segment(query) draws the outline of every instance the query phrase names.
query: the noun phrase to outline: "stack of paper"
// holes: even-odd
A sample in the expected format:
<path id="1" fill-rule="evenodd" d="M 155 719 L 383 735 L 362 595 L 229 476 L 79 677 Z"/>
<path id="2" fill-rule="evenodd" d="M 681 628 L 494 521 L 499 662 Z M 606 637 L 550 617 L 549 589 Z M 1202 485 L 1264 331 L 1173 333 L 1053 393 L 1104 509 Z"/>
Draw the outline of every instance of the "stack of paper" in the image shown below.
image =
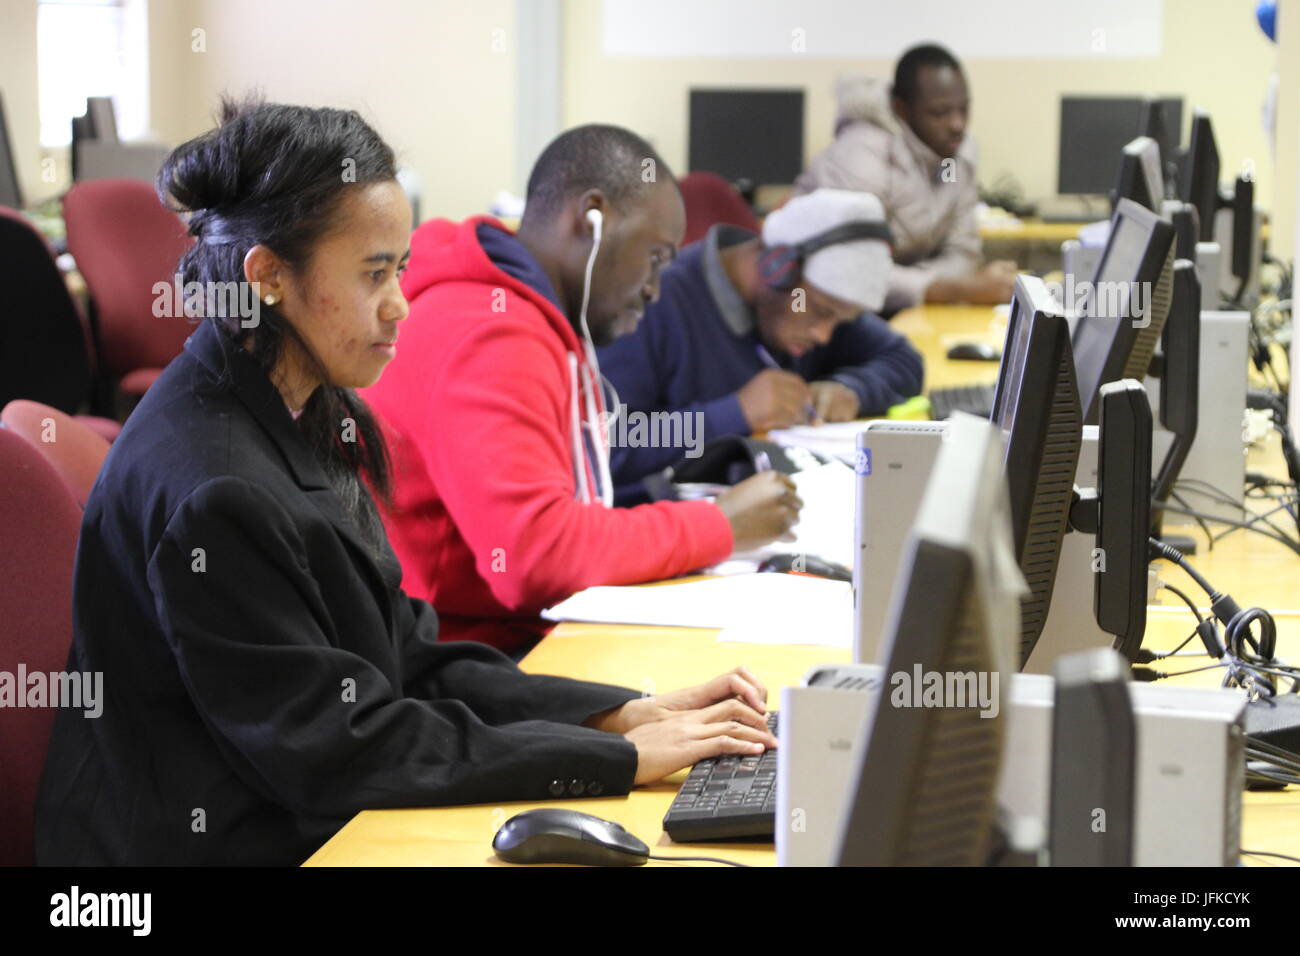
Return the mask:
<path id="1" fill-rule="evenodd" d="M 720 641 L 809 644 L 849 647 L 852 635 L 852 597 L 850 584 L 800 575 L 776 574 L 751 574 L 653 587 L 592 587 L 543 612 L 543 617 L 555 621 L 577 621 L 637 625 L 721 628 Z"/>
<path id="2" fill-rule="evenodd" d="M 771 431 L 767 434 L 768 439 L 783 447 L 802 447 L 839 460 L 849 465 L 853 465 L 856 449 L 856 437 L 865 428 L 865 423 L 860 421 L 797 426 Z"/>

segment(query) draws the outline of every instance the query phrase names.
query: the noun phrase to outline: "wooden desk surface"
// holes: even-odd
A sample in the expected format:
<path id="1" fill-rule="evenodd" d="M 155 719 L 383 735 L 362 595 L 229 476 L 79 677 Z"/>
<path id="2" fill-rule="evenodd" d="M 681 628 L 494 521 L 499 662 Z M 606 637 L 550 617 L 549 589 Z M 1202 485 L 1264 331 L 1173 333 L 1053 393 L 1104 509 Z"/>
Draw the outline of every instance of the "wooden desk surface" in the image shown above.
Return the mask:
<path id="1" fill-rule="evenodd" d="M 1010 219 L 985 222 L 979 225 L 979 233 L 982 240 L 987 242 L 1010 241 L 1037 242 L 1058 246 L 1065 241 L 1078 238 L 1079 231 L 1087 223 L 1077 222 L 1045 222 L 1037 220 L 1017 220 Z"/>
<path id="2" fill-rule="evenodd" d="M 315 854 L 304 865 L 503 865 L 491 851 L 491 839 L 499 825 L 515 813 L 541 806 L 573 808 L 619 822 L 663 855 L 718 856 L 753 865 L 775 865 L 773 844 L 674 844 L 662 831 L 661 822 L 685 770 L 656 786 L 639 788 L 627 796 L 579 800 L 361 812 Z M 780 687 L 795 684 L 812 665 L 849 661 L 849 650 L 803 645 L 776 646 L 717 642 L 715 630 L 564 623 L 555 629 L 522 663 L 524 670 L 620 684 L 652 693 L 700 683 L 739 664 L 746 664 L 768 687 L 770 705 L 777 705 Z M 1240 603 L 1277 609 L 1280 655 L 1293 660 L 1300 656 L 1300 558 L 1279 545 L 1246 532 L 1236 532 L 1208 551 L 1200 530 L 1178 528 L 1198 538 L 1202 549 L 1193 562 L 1213 585 L 1232 594 Z M 995 363 L 950 362 L 943 356 L 951 339 L 985 336 L 1000 346 L 1006 322 L 987 307 L 953 307 L 913 309 L 894 318 L 894 326 L 909 336 L 927 359 L 927 387 L 996 379 Z M 1246 794 L 1242 847 L 1300 855 L 1300 787 L 1285 792 Z M 1183 604 L 1166 603 L 1149 611 L 1145 648 L 1171 650 L 1191 632 L 1192 619 Z M 1250 468 L 1283 474 L 1275 435 L 1251 455 Z M 1203 598 L 1181 570 L 1162 565 L 1161 575 L 1205 606 Z M 1210 671 L 1172 679 L 1191 686 L 1217 686 L 1219 673 Z M 1170 672 L 1201 666 L 1207 659 L 1181 658 L 1164 664 Z M 1251 865 L 1283 865 L 1284 861 L 1249 858 Z M 653 861 L 649 865 L 701 865 Z"/>

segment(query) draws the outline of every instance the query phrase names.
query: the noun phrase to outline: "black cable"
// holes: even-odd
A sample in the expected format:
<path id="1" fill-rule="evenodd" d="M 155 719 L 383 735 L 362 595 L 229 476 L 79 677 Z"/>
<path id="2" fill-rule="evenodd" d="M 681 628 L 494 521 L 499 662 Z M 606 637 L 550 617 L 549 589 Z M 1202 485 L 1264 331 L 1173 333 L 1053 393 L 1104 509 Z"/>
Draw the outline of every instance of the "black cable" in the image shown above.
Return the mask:
<path id="1" fill-rule="evenodd" d="M 1154 538 L 1148 538 L 1149 547 L 1155 552 L 1155 556 L 1169 560 L 1181 567 L 1210 598 L 1212 604 L 1222 597 L 1203 576 L 1192 567 L 1181 552 L 1169 545 Z"/>
<path id="2" fill-rule="evenodd" d="M 1285 511 L 1288 517 L 1292 517 L 1289 502 L 1284 501 L 1276 505 L 1268 511 L 1260 513 L 1245 512 L 1250 517 L 1243 523 L 1246 530 L 1254 529 L 1256 524 L 1262 522 L 1281 536 L 1288 537 L 1287 533 L 1281 528 L 1271 522 L 1268 518 L 1280 511 Z M 1234 531 L 1241 529 L 1230 528 L 1220 533 L 1215 538 L 1221 538 Z"/>
<path id="3" fill-rule="evenodd" d="M 1300 777 L 1283 773 L 1269 771 L 1257 768 L 1247 768 L 1247 777 L 1252 778 L 1268 780 L 1286 785 L 1291 785 L 1300 784 Z"/>
<path id="4" fill-rule="evenodd" d="M 700 856 L 669 856 L 649 855 L 647 859 L 665 861 L 676 861 L 709 862 L 749 869 L 750 865 L 719 858 Z"/>
<path id="5" fill-rule="evenodd" d="M 1199 494 L 1241 511 L 1244 517 L 1250 519 L 1244 522 L 1243 527 L 1250 528 L 1257 522 L 1262 521 L 1271 529 L 1279 535 L 1287 538 L 1287 533 L 1279 527 L 1266 519 L 1279 510 L 1287 509 L 1289 517 L 1291 513 L 1284 504 L 1262 514 L 1250 510 L 1241 503 L 1207 482 L 1202 482 L 1195 479 L 1187 479 L 1189 486 L 1193 481 L 1204 486 L 1208 491 L 1195 487 L 1188 487 L 1184 490 Z M 1229 531 L 1220 533 L 1214 540 L 1225 536 L 1236 528 Z"/>
<path id="6" fill-rule="evenodd" d="M 1269 764 L 1272 771 L 1292 774 L 1300 776 L 1300 766 L 1293 762 L 1280 759 L 1248 747 L 1245 752 L 1248 760 L 1252 760 L 1257 763 L 1264 763 Z"/>
<path id="7" fill-rule="evenodd" d="M 1181 514 L 1231 526 L 1235 528 L 1249 530 L 1282 544 L 1295 553 L 1300 555 L 1300 544 L 1278 533 L 1250 525 L 1246 523 L 1232 520 L 1186 508 L 1176 508 L 1166 504 L 1164 509 L 1175 514 Z"/>
<path id="8" fill-rule="evenodd" d="M 1203 636 L 1201 629 L 1204 622 L 1199 610 L 1191 599 L 1182 591 L 1176 587 L 1162 581 L 1161 587 L 1174 593 L 1185 602 L 1198 621 L 1198 627 L 1193 632 L 1171 651 L 1160 654 L 1152 652 L 1147 652 L 1149 656 L 1144 660 L 1137 661 L 1139 663 L 1146 663 L 1170 658 L 1178 654 L 1191 640 L 1199 635 Z"/>
<path id="9" fill-rule="evenodd" d="M 1300 764 L 1300 754 L 1287 750 L 1258 737 L 1247 735 L 1246 738 L 1247 746 L 1267 752 L 1271 752 L 1281 758 L 1293 760 Z"/>
<path id="10" fill-rule="evenodd" d="M 1272 745 L 1258 738 L 1247 735 L 1246 739 L 1245 756 L 1248 781 L 1264 780 L 1285 785 L 1300 785 L 1300 756 Z"/>
<path id="11" fill-rule="evenodd" d="M 1202 622 L 1203 618 L 1198 608 L 1192 600 L 1180 589 L 1170 584 L 1161 581 L 1161 587 L 1172 592 L 1177 596 L 1182 599 L 1196 617 L 1198 624 Z M 1170 652 L 1171 655 L 1181 648 L 1182 644 L 1180 647 Z"/>
<path id="12" fill-rule="evenodd" d="M 1206 536 L 1208 543 L 1208 549 L 1212 551 L 1214 546 L 1213 534 L 1208 526 L 1202 518 L 1193 515 L 1197 524 Z M 1175 490 L 1171 488 L 1170 496 L 1180 504 L 1185 509 L 1189 509 L 1186 513 L 1190 514 L 1190 506 L 1186 500 Z M 1160 505 L 1163 510 L 1171 510 L 1167 502 Z"/>
<path id="13" fill-rule="evenodd" d="M 1214 669 L 1224 668 L 1228 665 L 1223 662 L 1218 662 L 1203 667 L 1177 672 L 1172 672 L 1152 671 L 1153 676 L 1146 678 L 1150 681 L 1160 680 L 1192 674 Z"/>
<path id="14" fill-rule="evenodd" d="M 1243 610 L 1230 595 L 1218 591 L 1188 563 L 1184 555 L 1175 548 L 1154 538 L 1148 538 L 1151 557 L 1161 557 L 1174 562 L 1186 572 L 1209 597 L 1213 618 L 1198 624 L 1198 630 L 1212 655 L 1218 642 L 1213 623 L 1215 618 L 1224 625 L 1224 639 L 1221 653 L 1228 671 L 1224 679 L 1224 686 L 1246 687 L 1252 694 L 1257 690 L 1271 697 L 1277 693 L 1277 686 L 1271 674 L 1292 680 L 1291 692 L 1300 691 L 1300 673 L 1276 661 L 1274 657 L 1276 646 L 1276 623 L 1265 609 L 1254 607 Z M 1252 625 L 1258 625 L 1258 638 L 1252 630 Z"/>
<path id="15" fill-rule="evenodd" d="M 1288 772 L 1300 773 L 1300 763 L 1293 759 L 1277 756 L 1270 752 L 1248 745 L 1245 750 L 1248 756 L 1257 760 L 1269 763 Z"/>

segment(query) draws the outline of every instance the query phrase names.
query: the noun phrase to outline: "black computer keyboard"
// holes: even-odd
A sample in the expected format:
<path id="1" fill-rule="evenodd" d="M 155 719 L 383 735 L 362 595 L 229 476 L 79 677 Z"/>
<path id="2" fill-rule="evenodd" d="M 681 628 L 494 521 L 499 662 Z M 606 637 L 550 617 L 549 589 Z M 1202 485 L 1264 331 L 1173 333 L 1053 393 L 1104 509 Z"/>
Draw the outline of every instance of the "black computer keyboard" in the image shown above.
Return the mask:
<path id="1" fill-rule="evenodd" d="M 745 837 L 764 840 L 773 840 L 775 825 L 777 750 L 769 750 L 755 756 L 727 755 L 701 760 L 692 768 L 663 821 L 664 830 L 676 842 L 696 842 Z M 775 735 L 778 729 L 776 712 L 767 716 L 769 730 Z"/>
<path id="2" fill-rule="evenodd" d="M 995 385 L 987 384 L 934 389 L 929 394 L 932 410 L 932 421 L 946 421 L 954 411 L 961 411 L 986 419 L 990 418 L 994 399 Z"/>

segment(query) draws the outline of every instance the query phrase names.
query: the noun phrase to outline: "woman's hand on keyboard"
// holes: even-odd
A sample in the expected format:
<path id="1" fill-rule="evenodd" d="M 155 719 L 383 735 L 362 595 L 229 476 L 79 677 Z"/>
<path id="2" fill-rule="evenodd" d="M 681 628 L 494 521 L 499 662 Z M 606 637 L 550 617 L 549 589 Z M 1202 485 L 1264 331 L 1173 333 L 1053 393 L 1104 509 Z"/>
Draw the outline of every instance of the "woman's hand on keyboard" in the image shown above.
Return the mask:
<path id="1" fill-rule="evenodd" d="M 616 709 L 600 714 L 586 721 L 586 725 L 598 729 L 621 734 L 648 723 L 662 720 L 681 713 L 700 710 L 722 702 L 735 701 L 745 706 L 727 711 L 727 719 L 739 719 L 756 728 L 765 728 L 767 689 L 747 667 L 740 666 L 701 685 L 633 700 Z"/>
<path id="2" fill-rule="evenodd" d="M 702 709 L 677 713 L 663 719 L 643 724 L 624 734 L 637 747 L 638 759 L 635 783 L 639 785 L 656 782 L 666 776 L 706 758 L 727 754 L 757 755 L 776 747 L 777 741 L 764 725 L 762 731 L 741 718 L 743 711 L 756 712 L 736 700 L 727 700 Z M 734 713 L 738 717 L 728 718 L 727 713 Z"/>

